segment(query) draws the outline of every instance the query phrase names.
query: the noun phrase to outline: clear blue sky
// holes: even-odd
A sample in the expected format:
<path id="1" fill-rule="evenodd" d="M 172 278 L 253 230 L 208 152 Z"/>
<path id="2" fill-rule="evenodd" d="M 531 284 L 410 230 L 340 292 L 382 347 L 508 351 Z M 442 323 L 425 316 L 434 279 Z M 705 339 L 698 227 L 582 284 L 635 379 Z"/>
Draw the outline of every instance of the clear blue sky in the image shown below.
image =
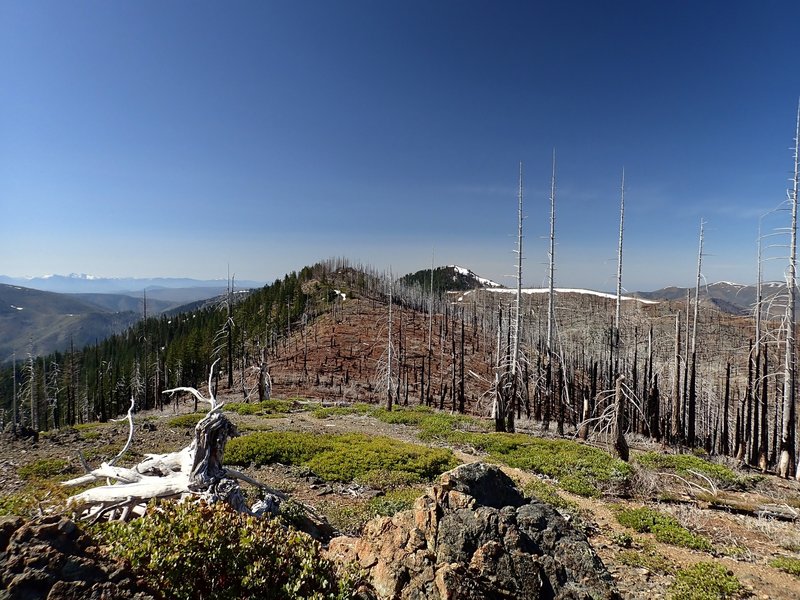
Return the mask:
<path id="1" fill-rule="evenodd" d="M 553 147 L 558 151 L 557 285 L 613 289 L 621 170 L 626 170 L 625 287 L 634 291 L 694 282 L 699 219 L 708 220 L 704 273 L 708 280 L 754 281 L 758 215 L 785 200 L 800 83 L 800 2 L 588 1 L 579 2 L 409 1 L 108 2 L 0 0 L 0 273 L 10 275 L 85 272 L 101 276 L 156 276 L 225 277 L 228 263 L 239 278 L 269 280 L 322 258 L 342 255 L 402 274 L 428 266 L 434 249 L 437 264 L 458 263 L 509 285 L 513 266 L 518 162 L 525 162 L 526 284 L 541 285 L 545 276 L 550 160 Z M 765 228 L 788 224 L 786 213 L 765 219 Z M 769 277 L 781 277 L 782 261 L 769 262 Z"/>

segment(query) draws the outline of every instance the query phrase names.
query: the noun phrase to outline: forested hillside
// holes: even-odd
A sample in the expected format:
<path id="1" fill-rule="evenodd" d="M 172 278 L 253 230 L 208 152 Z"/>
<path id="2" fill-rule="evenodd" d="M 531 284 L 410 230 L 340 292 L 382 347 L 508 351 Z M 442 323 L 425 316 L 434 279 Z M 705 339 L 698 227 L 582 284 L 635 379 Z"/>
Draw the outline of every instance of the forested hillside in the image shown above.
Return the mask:
<path id="1" fill-rule="evenodd" d="M 781 450 L 783 423 L 791 404 L 782 386 L 785 363 L 781 322 L 762 319 L 757 345 L 752 318 L 733 316 L 704 303 L 698 307 L 696 320 L 688 303 L 622 301 L 620 328 L 614 328 L 615 301 L 611 298 L 566 292 L 556 294 L 552 348 L 548 348 L 548 294 L 527 295 L 522 298 L 519 338 L 518 386 L 507 410 L 495 410 L 495 404 L 508 390 L 515 325 L 512 321 L 514 294 L 495 294 L 479 290 L 454 302 L 445 294 L 430 295 L 430 281 L 409 285 L 343 260 L 332 260 L 291 273 L 260 289 L 248 292 L 232 290 L 217 303 L 189 313 L 147 319 L 125 332 L 92 345 L 38 358 L 26 358 L 3 372 L 0 387 L 4 423 L 13 420 L 40 430 L 97 419 L 105 420 L 126 411 L 132 396 L 138 409 L 161 407 L 170 400 L 160 392 L 175 386 L 203 387 L 214 362 L 218 361 L 213 384 L 249 402 L 263 398 L 271 384 L 277 395 L 335 400 L 427 405 L 457 412 L 497 416 L 497 429 L 514 431 L 514 419 L 527 418 L 559 433 L 588 437 L 612 431 L 612 415 L 621 412 L 624 431 L 672 444 L 683 444 L 736 458 L 767 470 L 775 465 Z M 619 383 L 622 396 L 618 409 L 614 392 Z"/>

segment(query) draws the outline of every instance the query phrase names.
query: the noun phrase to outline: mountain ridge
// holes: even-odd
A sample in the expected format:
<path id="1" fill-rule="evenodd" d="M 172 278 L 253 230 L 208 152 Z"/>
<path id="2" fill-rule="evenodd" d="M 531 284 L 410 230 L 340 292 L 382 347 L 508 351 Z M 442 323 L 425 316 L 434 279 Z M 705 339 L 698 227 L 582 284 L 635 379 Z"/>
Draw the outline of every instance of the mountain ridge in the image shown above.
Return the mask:
<path id="1" fill-rule="evenodd" d="M 16 286 L 43 291 L 65 293 L 115 293 L 133 296 L 141 296 L 142 292 L 164 289 L 204 288 L 210 287 L 223 290 L 227 288 L 227 279 L 200 280 L 191 278 L 169 277 L 149 277 L 145 278 L 125 277 L 118 277 L 112 278 L 73 273 L 68 275 L 49 275 L 33 277 L 14 277 L 0 274 L 0 284 Z M 252 280 L 243 280 L 239 281 L 234 279 L 234 285 L 238 288 L 248 288 L 261 287 L 265 283 Z"/>

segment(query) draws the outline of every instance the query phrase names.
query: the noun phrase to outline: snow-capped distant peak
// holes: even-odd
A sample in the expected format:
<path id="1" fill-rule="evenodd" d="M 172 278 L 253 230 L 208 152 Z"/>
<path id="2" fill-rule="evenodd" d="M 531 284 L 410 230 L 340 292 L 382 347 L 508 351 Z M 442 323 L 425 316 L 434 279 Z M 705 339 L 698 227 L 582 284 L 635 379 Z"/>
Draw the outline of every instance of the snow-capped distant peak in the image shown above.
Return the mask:
<path id="1" fill-rule="evenodd" d="M 469 269 L 455 265 L 448 265 L 448 268 L 451 268 L 458 273 L 462 275 L 472 277 L 484 287 L 491 288 L 502 288 L 503 286 L 493 281 L 479 276 L 473 272 Z"/>
<path id="2" fill-rule="evenodd" d="M 733 287 L 747 287 L 745 285 L 729 281 L 720 281 L 710 284 L 712 286 L 725 285 Z"/>

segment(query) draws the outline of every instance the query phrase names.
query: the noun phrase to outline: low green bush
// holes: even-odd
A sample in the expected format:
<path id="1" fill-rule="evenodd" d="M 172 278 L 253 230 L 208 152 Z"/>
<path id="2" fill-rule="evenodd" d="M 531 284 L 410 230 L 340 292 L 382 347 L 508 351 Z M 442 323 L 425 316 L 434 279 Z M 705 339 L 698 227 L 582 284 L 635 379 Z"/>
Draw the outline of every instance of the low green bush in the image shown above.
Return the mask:
<path id="1" fill-rule="evenodd" d="M 52 458 L 41 459 L 29 464 L 23 466 L 19 468 L 18 473 L 23 479 L 46 479 L 58 476 L 70 471 L 70 462 L 64 459 Z"/>
<path id="2" fill-rule="evenodd" d="M 391 424 L 400 424 L 419 427 L 419 438 L 424 441 L 432 441 L 436 440 L 454 443 L 461 443 L 463 434 L 470 432 L 482 432 L 486 430 L 487 426 L 484 422 L 469 416 L 436 411 L 426 406 L 418 406 L 411 408 L 397 408 L 391 411 L 380 408 L 375 408 L 369 412 L 369 415 L 383 422 Z"/>
<path id="3" fill-rule="evenodd" d="M 95 530 L 112 556 L 127 561 L 140 577 L 163 592 L 165 596 L 177 600 L 190 600 L 200 598 L 230 599 L 249 598 L 269 598 L 278 600 L 303 598 L 341 600 L 352 596 L 352 581 L 346 576 L 338 577 L 334 563 L 321 557 L 319 544 L 303 533 L 283 525 L 280 520 L 251 517 L 237 513 L 224 504 L 212 505 L 161 503 L 143 518 L 127 523 L 114 523 L 103 525 Z"/>
<path id="4" fill-rule="evenodd" d="M 81 431 L 98 428 L 103 424 L 98 421 L 92 421 L 92 422 L 76 424 L 72 426 L 75 430 Z"/>
<path id="5" fill-rule="evenodd" d="M 206 415 L 206 413 L 190 413 L 170 418 L 167 422 L 167 427 L 178 428 L 194 428 Z"/>
<path id="6" fill-rule="evenodd" d="M 33 512 L 37 505 L 37 498 L 33 495 L 29 493 L 20 492 L 16 492 L 8 495 L 0 495 L 0 517 L 13 515 L 20 516 L 28 516 Z"/>
<path id="7" fill-rule="evenodd" d="M 647 507 L 635 508 L 627 508 L 617 507 L 615 511 L 617 520 L 620 524 L 640 533 L 653 533 L 656 539 L 660 542 L 687 548 L 705 551 L 710 551 L 712 547 L 708 539 L 702 536 L 693 533 L 679 524 L 677 520 L 673 517 Z"/>
<path id="8" fill-rule="evenodd" d="M 226 403 L 224 407 L 225 411 L 243 415 L 279 416 L 283 416 L 293 408 L 294 402 L 290 400 L 265 400 L 267 401 L 253 403 L 231 402 Z"/>
<path id="9" fill-rule="evenodd" d="M 350 482 L 358 478 L 369 477 L 371 472 L 382 471 L 407 473 L 414 476 L 411 481 L 428 480 L 459 464 L 450 450 L 434 449 L 385 437 L 360 434 L 328 434 L 324 435 L 296 432 L 259 432 L 230 440 L 226 448 L 226 463 L 239 465 L 280 463 L 306 466 L 320 476 L 330 481 Z"/>
<path id="10" fill-rule="evenodd" d="M 509 466 L 535 472 L 557 480 L 561 488 L 569 492 L 586 497 L 599 497 L 603 487 L 625 483 L 631 472 L 630 467 L 622 461 L 612 458 L 607 452 L 569 440 L 557 440 L 536 438 L 522 434 L 491 433 L 487 434 L 465 434 L 465 441 L 474 448 L 488 453 L 491 459 Z"/>
<path id="11" fill-rule="evenodd" d="M 772 560 L 769 564 L 773 567 L 800 578 L 800 559 L 789 557 L 779 557 Z"/>
<path id="12" fill-rule="evenodd" d="M 357 403 L 350 406 L 330 407 L 320 407 L 313 410 L 311 414 L 316 418 L 321 419 L 325 419 L 333 417 L 350 415 L 355 414 L 366 414 L 373 409 L 369 404 Z"/>
<path id="13" fill-rule="evenodd" d="M 742 586 L 736 577 L 722 566 L 712 562 L 702 562 L 689 567 L 681 569 L 676 573 L 675 579 L 668 591 L 668 599 L 673 600 L 724 600 L 737 598 L 742 590 Z"/>
<path id="14" fill-rule="evenodd" d="M 580 507 L 576 503 L 561 496 L 554 485 L 550 484 L 538 479 L 533 479 L 522 487 L 522 491 L 525 496 L 529 498 L 534 498 L 558 508 L 572 510 L 576 510 Z"/>
<path id="15" fill-rule="evenodd" d="M 397 513 L 412 508 L 416 499 L 424 494 L 424 490 L 418 487 L 409 487 L 390 491 L 381 496 L 378 496 L 369 500 L 368 505 L 371 513 L 376 516 L 393 516 Z"/>
<path id="16" fill-rule="evenodd" d="M 671 573 L 673 568 L 669 561 L 662 555 L 653 550 L 641 550 L 628 549 L 621 550 L 617 556 L 617 560 L 624 565 L 636 568 L 643 568 L 656 573 Z"/>
<path id="17" fill-rule="evenodd" d="M 647 468 L 655 470 L 670 470 L 683 477 L 689 477 L 699 479 L 702 484 L 702 478 L 697 478 L 692 472 L 700 473 L 713 481 L 715 485 L 722 487 L 744 487 L 748 480 L 738 475 L 728 467 L 710 462 L 703 457 L 692 454 L 662 454 L 654 452 L 646 452 L 634 456 L 635 461 Z"/>
<path id="18" fill-rule="evenodd" d="M 419 477 L 416 474 L 403 471 L 393 471 L 385 469 L 376 469 L 363 474 L 355 478 L 355 482 L 373 489 L 388 491 L 411 486 L 419 481 Z"/>

